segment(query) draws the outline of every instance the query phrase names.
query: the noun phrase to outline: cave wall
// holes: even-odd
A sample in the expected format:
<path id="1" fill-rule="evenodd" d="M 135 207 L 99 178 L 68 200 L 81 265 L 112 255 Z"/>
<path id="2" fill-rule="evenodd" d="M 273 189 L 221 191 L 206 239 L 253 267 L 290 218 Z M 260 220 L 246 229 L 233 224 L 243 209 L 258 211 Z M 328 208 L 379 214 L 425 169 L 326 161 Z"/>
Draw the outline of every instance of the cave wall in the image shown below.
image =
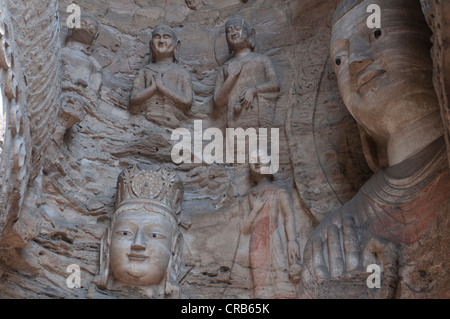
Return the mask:
<path id="1" fill-rule="evenodd" d="M 60 56 L 68 33 L 66 8 L 72 1 L 47 1 L 38 6 L 33 2 L 8 2 L 23 74 L 24 101 L 29 120 L 29 133 L 26 152 L 28 197 L 22 192 L 20 196 L 31 207 L 22 209 L 23 217 L 15 220 L 24 225 L 21 245 L 16 240 L 2 255 L 0 297 L 51 298 L 123 298 L 140 295 L 131 291 L 106 291 L 96 287 L 95 278 L 98 272 L 101 239 L 113 213 L 117 178 L 120 172 L 130 164 L 162 164 L 177 171 L 186 187 L 182 213 L 185 240 L 191 254 L 183 261 L 192 268 L 181 283 L 181 296 L 194 298 L 253 297 L 248 255 L 248 238 L 239 234 L 240 204 L 251 187 L 250 182 L 241 177 L 246 175 L 226 165 L 186 164 L 174 165 L 170 156 L 172 145 L 169 129 L 159 127 L 129 112 L 129 98 L 134 79 L 139 70 L 149 62 L 149 43 L 151 32 L 159 24 L 167 24 L 174 28 L 181 43 L 179 64 L 190 73 L 194 90 L 194 102 L 185 127 L 192 128 L 194 120 L 202 120 L 205 128 L 221 125 L 220 119 L 215 119 L 212 98 L 217 70 L 230 57 L 224 35 L 224 24 L 232 15 L 241 14 L 256 30 L 256 52 L 270 56 L 281 85 L 281 94 L 276 105 L 274 127 L 280 128 L 280 170 L 275 179 L 275 184 L 292 194 L 296 212 L 296 227 L 301 250 L 313 228 L 331 211 L 350 199 L 371 174 L 364 160 L 357 125 L 343 105 L 329 58 L 330 20 L 337 5 L 335 1 L 290 0 L 205 1 L 195 10 L 191 10 L 181 1 L 149 0 L 133 1 L 78 1 L 83 13 L 93 14 L 99 22 L 99 34 L 93 46 L 93 56 L 102 68 L 102 83 L 98 92 L 80 92 L 73 88 L 64 88 Z M 65 135 L 62 143 L 51 136 L 58 126 L 58 117 L 62 96 L 67 93 L 82 94 L 84 115 Z M 77 264 L 81 269 L 81 289 L 69 289 L 66 284 L 67 266 Z M 302 202 L 309 208 L 312 216 L 299 213 Z"/>

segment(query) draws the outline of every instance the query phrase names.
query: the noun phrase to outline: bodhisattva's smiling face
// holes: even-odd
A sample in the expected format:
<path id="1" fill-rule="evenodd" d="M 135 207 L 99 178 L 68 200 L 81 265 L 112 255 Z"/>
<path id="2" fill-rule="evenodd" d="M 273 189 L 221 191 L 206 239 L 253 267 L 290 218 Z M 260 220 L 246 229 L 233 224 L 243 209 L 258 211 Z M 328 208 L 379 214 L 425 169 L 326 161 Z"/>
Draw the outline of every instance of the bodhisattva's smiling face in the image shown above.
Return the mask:
<path id="1" fill-rule="evenodd" d="M 243 21 L 236 20 L 232 20 L 227 23 L 225 33 L 226 31 L 226 39 L 229 47 L 231 51 L 235 51 L 242 48 L 251 48 L 251 36 L 250 31 L 245 26 Z"/>
<path id="2" fill-rule="evenodd" d="M 173 227 L 166 217 L 158 213 L 150 213 L 144 209 L 123 212 L 116 220 L 113 231 L 110 252 L 110 268 L 114 278 L 121 282 L 135 286 L 147 286 L 158 285 L 165 277 L 171 256 L 172 256 L 171 249 L 173 237 Z"/>
<path id="3" fill-rule="evenodd" d="M 177 44 L 177 42 L 173 35 L 171 31 L 164 28 L 160 28 L 162 29 L 157 29 L 153 32 L 152 36 L 151 45 L 151 49 L 154 56 L 158 58 L 173 57 L 175 56 L 175 52 Z"/>

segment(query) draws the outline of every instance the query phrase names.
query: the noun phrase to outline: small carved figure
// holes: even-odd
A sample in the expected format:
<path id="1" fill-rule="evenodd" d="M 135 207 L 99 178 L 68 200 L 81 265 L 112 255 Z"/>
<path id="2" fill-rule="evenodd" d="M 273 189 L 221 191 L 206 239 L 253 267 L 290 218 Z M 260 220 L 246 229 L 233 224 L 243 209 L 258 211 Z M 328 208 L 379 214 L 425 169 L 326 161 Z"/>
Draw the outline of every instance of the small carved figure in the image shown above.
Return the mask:
<path id="1" fill-rule="evenodd" d="M 233 16 L 226 24 L 226 38 L 230 53 L 234 53 L 234 56 L 221 67 L 218 73 L 215 87 L 214 98 L 216 107 L 220 110 L 226 110 L 227 127 L 233 128 L 238 127 L 246 128 L 251 127 L 266 127 L 270 125 L 271 118 L 270 111 L 273 107 L 274 101 L 278 94 L 280 88 L 274 68 L 269 58 L 255 52 L 255 40 L 256 32 L 241 16 Z"/>
<path id="2" fill-rule="evenodd" d="M 199 6 L 200 5 L 204 5 L 203 1 L 195 0 L 187 0 L 185 1 L 188 8 L 192 10 L 196 10 Z"/>
<path id="3" fill-rule="evenodd" d="M 178 225 L 178 215 L 180 211 L 184 192 L 182 183 L 176 173 L 165 168 L 153 169 L 142 169 L 134 165 L 122 171 L 118 181 L 115 213 L 102 241 L 100 273 L 98 280 L 98 287 L 115 290 L 125 286 L 130 287 L 139 287 L 151 298 L 178 298 L 181 268 L 180 264 L 183 245 L 183 238 Z"/>
<path id="4" fill-rule="evenodd" d="M 146 119 L 164 127 L 175 128 L 180 126 L 180 121 L 184 119 L 191 108 L 193 96 L 192 85 L 189 73 L 177 64 L 178 60 L 178 54 L 180 43 L 173 29 L 168 26 L 163 25 L 158 27 L 153 31 L 150 45 L 151 53 L 151 63 L 140 70 L 134 82 L 131 94 L 130 103 L 130 111 L 134 114 L 141 114 L 145 115 Z"/>
<path id="5" fill-rule="evenodd" d="M 272 175 L 261 174 L 262 163 L 258 162 L 250 165 L 251 176 L 256 185 L 250 192 L 248 199 L 251 211 L 244 221 L 242 227 L 242 234 L 251 234 L 250 241 L 250 261 L 253 280 L 254 298 L 296 298 L 296 289 L 295 285 L 298 281 L 300 272 L 300 259 L 299 246 L 296 239 L 295 218 L 291 196 L 286 191 L 272 184 Z M 259 158 L 263 163 L 266 159 L 261 159 L 264 154 L 260 153 Z"/>
<path id="6" fill-rule="evenodd" d="M 102 67 L 98 61 L 92 56 L 92 47 L 94 42 L 98 35 L 98 24 L 94 16 L 87 14 L 82 14 L 80 23 L 82 28 L 70 30 L 65 47 L 61 50 L 61 54 L 63 69 L 63 90 L 73 90 L 82 95 L 88 98 L 94 97 L 98 94 L 102 81 Z"/>

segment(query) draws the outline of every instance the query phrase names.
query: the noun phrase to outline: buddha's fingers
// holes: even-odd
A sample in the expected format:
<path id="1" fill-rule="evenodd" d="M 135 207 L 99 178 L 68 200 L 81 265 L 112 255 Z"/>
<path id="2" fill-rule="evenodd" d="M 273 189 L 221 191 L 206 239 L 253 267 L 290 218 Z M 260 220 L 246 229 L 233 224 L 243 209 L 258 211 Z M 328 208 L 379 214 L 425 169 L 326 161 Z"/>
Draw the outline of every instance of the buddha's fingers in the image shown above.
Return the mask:
<path id="1" fill-rule="evenodd" d="M 356 269 L 360 266 L 360 248 L 358 242 L 358 237 L 355 224 L 353 217 L 349 216 L 344 218 L 342 226 L 343 234 L 343 244 L 345 256 L 345 263 L 346 271 L 352 271 Z"/>
<path id="2" fill-rule="evenodd" d="M 328 254 L 329 266 L 331 277 L 336 278 L 342 275 L 345 271 L 344 266 L 344 262 L 343 255 L 341 247 L 340 235 L 340 231 L 338 227 L 333 224 L 328 228 L 327 235 L 327 242 Z"/>
<path id="3" fill-rule="evenodd" d="M 329 278 L 328 268 L 327 268 L 324 256 L 323 247 L 323 242 L 319 235 L 318 237 L 313 238 L 311 242 L 312 247 L 313 267 L 315 275 L 317 279 L 325 279 Z"/>

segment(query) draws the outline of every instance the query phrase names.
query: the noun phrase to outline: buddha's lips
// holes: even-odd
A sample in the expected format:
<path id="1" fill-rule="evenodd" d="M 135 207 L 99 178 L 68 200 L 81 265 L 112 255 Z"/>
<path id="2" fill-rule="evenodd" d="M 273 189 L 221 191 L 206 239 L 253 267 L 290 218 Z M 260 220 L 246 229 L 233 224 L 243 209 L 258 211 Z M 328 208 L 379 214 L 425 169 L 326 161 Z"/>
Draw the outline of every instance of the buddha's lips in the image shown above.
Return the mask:
<path id="1" fill-rule="evenodd" d="M 142 261 L 148 258 L 149 258 L 149 256 L 144 254 L 141 254 L 131 253 L 127 255 L 129 259 L 138 261 Z"/>
<path id="2" fill-rule="evenodd" d="M 381 76 L 386 73 L 386 71 L 379 69 L 377 70 L 369 70 L 364 73 L 359 77 L 358 82 L 359 89 L 359 93 L 364 93 L 364 87 L 368 84 L 375 80 Z"/>

